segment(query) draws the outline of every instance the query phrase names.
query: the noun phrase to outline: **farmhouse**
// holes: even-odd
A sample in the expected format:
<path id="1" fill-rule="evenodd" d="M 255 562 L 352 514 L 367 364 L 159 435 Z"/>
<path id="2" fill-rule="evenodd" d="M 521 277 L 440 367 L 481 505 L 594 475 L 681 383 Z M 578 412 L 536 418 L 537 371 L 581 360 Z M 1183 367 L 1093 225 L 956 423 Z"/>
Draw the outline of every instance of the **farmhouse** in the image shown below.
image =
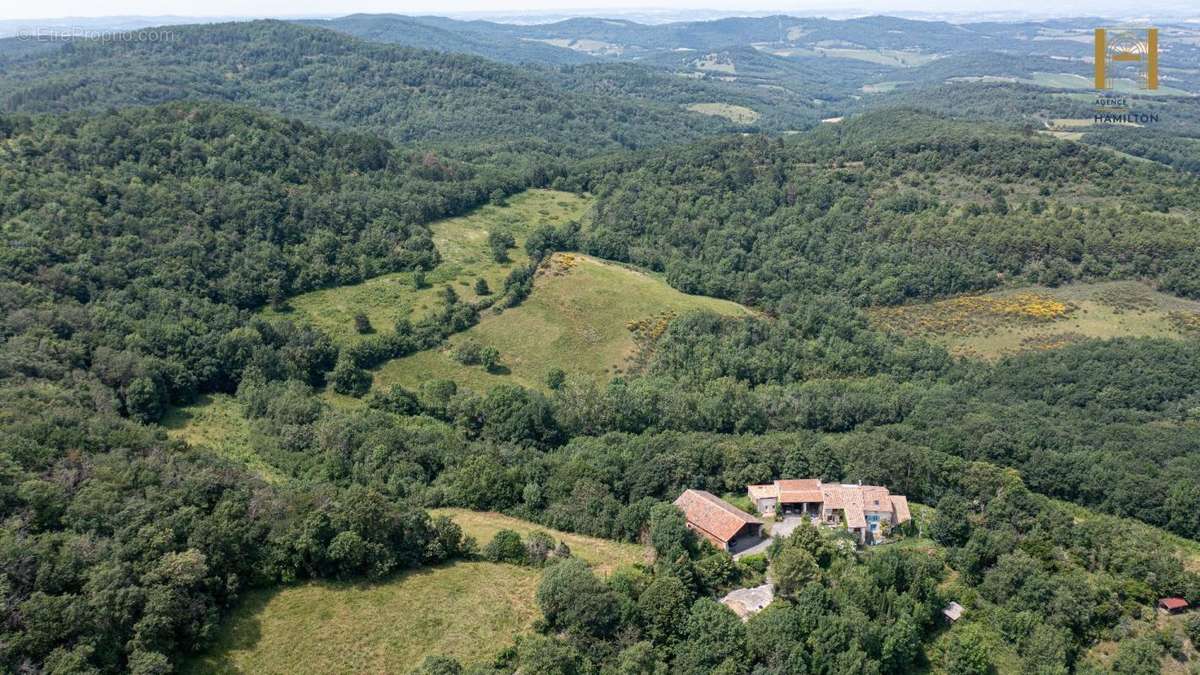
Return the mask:
<path id="1" fill-rule="evenodd" d="M 770 484 L 748 485 L 748 493 L 757 510 L 763 515 L 774 516 L 777 512 L 783 515 L 800 515 L 828 525 L 837 526 L 842 524 L 851 532 L 857 535 L 861 543 L 875 543 L 883 537 L 888 527 L 912 520 L 906 496 L 891 494 L 885 487 L 859 484 L 827 484 L 815 479 L 776 480 Z"/>
<path id="2" fill-rule="evenodd" d="M 688 527 L 704 537 L 719 549 L 735 553 L 757 543 L 761 540 L 762 521 L 740 510 L 708 492 L 701 490 L 687 489 L 673 503 L 684 512 Z"/>

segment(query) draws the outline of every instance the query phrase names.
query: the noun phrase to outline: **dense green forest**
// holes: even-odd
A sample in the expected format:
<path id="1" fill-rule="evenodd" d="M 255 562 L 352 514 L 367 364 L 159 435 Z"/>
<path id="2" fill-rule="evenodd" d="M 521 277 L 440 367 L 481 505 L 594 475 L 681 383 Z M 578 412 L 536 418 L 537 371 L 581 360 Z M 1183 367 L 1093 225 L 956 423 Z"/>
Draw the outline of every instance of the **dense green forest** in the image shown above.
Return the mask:
<path id="1" fill-rule="evenodd" d="M 911 92 L 880 99 L 894 107 L 789 136 L 740 134 L 701 139 L 735 127 L 679 110 L 714 93 L 745 104 L 782 105 L 816 81 L 832 99 L 852 91 L 795 59 L 796 92 L 750 94 L 716 79 L 684 82 L 664 59 L 653 70 L 611 62 L 521 69 L 466 56 L 367 43 L 329 31 L 274 21 L 178 28 L 166 43 L 72 42 L 55 51 L 13 56 L 0 80 L 0 578 L 0 667 L 7 672 L 169 672 L 212 641 L 223 618 L 248 590 L 312 579 L 371 579 L 478 554 L 478 545 L 427 507 L 498 510 L 569 532 L 651 544 L 656 560 L 600 578 L 567 551 L 545 564 L 536 630 L 471 673 L 974 673 L 1007 672 L 1151 673 L 1184 650 L 1176 633 L 1154 623 L 1154 600 L 1168 594 L 1200 602 L 1193 549 L 1200 538 L 1200 340 L 1097 339 L 988 362 L 957 358 L 930 342 L 881 332 L 861 310 L 1014 285 L 1139 278 L 1180 297 L 1200 297 L 1200 184 L 1173 127 L 1146 136 L 1108 129 L 1092 140 L 1161 162 L 1134 161 L 1107 149 L 1040 136 L 1024 124 L 1053 93 L 1020 85 L 945 86 L 947 97 L 917 108 Z M 540 390 L 505 384 L 477 392 L 450 380 L 372 390 L 371 367 L 428 348 L 535 293 L 537 263 L 554 251 L 579 251 L 659 273 L 678 290 L 742 301 L 753 316 L 678 315 L 640 351 L 636 369 L 602 382 L 562 371 Z M 425 318 L 378 327 L 348 347 L 287 313 L 289 296 L 397 272 L 431 270 L 442 260 L 428 224 L 540 184 L 594 195 L 586 223 L 534 227 L 523 243 L 531 261 L 473 305 L 443 286 Z M 803 527 L 759 557 L 737 562 L 695 539 L 669 501 L 687 487 L 723 494 L 786 475 L 879 483 L 932 508 L 899 545 L 862 551 L 838 536 Z M 250 455 L 270 472 L 168 437 L 159 423 L 168 411 L 214 391 L 231 395 Z M 721 49 L 780 30 L 780 22 L 746 19 L 662 29 L 581 20 L 535 29 Z M 809 39 L 849 36 L 881 49 L 908 47 L 918 23 L 879 17 L 852 22 L 806 21 Z M 745 624 L 713 598 L 738 585 L 761 582 L 770 563 L 780 600 Z M 932 110 L 992 89 L 1016 94 L 970 111 Z M 960 30 L 938 23 L 922 34 L 929 50 L 962 45 Z M 971 605 L 968 623 L 946 631 L 939 610 L 951 599 Z M 816 120 L 816 106 L 765 118 L 777 125 Z M 425 673 L 464 672 L 453 660 L 430 659 Z M 949 59 L 922 66 L 936 82 L 953 70 Z M 996 127 L 960 118 L 1001 119 L 1011 105 L 1023 115 Z M 975 39 L 1027 29 L 1009 25 L 977 29 Z M 516 241 L 497 233 L 490 247 L 502 257 Z M 1109 661 L 1093 653 L 1100 642 L 1114 645 Z M 477 23 L 475 41 L 499 24 Z"/>
<path id="2" fill-rule="evenodd" d="M 502 62 L 518 64 L 533 63 L 556 64 L 586 63 L 594 60 L 587 54 L 517 37 L 501 36 L 472 29 L 469 24 L 454 31 L 434 17 L 413 17 L 401 15 L 382 15 L 357 14 L 333 19 L 309 20 L 302 23 L 344 33 L 370 41 L 399 44 L 416 48 L 471 54 Z"/>
<path id="3" fill-rule="evenodd" d="M 663 271 L 674 286 L 687 291 L 769 306 L 793 296 L 833 291 L 857 305 L 891 304 L 991 287 L 1013 277 L 1052 285 L 1077 279 L 1151 277 L 1182 296 L 1197 294 L 1195 207 L 1200 182 L 1162 167 L 1132 161 L 1081 145 L 943 119 L 919 110 L 901 110 L 869 114 L 823 128 L 794 142 L 758 137 L 723 139 L 662 153 L 638 162 L 601 163 L 577 184 L 599 195 L 594 224 L 581 246 L 590 253 Z"/>
<path id="4" fill-rule="evenodd" d="M 4 345 L 4 373 L 57 380 L 75 378 L 77 370 L 90 371 L 115 393 L 117 410 L 141 420 L 156 420 L 166 405 L 190 400 L 200 390 L 233 390 L 243 368 L 262 349 L 280 348 L 270 364 L 312 383 L 321 383 L 336 354 L 327 337 L 298 326 L 260 336 L 221 337 L 246 321 L 245 309 L 283 302 L 289 295 L 331 285 L 352 283 L 390 271 L 431 268 L 439 258 L 423 222 L 462 211 L 520 187 L 520 177 L 478 170 L 433 154 L 400 150 L 383 141 L 349 133 L 329 133 L 248 110 L 209 104 L 172 104 L 95 116 L 0 117 L 3 142 L 0 213 L 5 223 L 5 305 L 9 338 Z"/>
<path id="5" fill-rule="evenodd" d="M 18 61 L 0 72 L 0 110 L 30 112 L 101 110 L 110 106 L 146 105 L 181 99 L 222 101 L 252 105 L 316 123 L 369 130 L 397 142 L 429 142 L 462 147 L 468 156 L 487 155 L 489 164 L 506 161 L 531 172 L 542 171 L 555 159 L 685 140 L 722 128 L 717 120 L 635 100 L 579 93 L 555 85 L 551 77 L 470 56 L 368 43 L 327 30 L 274 21 L 175 27 L 160 41 L 76 41 L 43 58 Z"/>
<path id="6" fill-rule="evenodd" d="M 944 83 L 933 81 L 924 86 L 894 91 L 859 103 L 862 109 L 905 107 L 931 111 L 949 117 L 995 123 L 1020 129 L 1040 130 L 1060 119 L 1093 120 L 1096 111 L 1095 96 L 1067 90 L 1055 90 L 1030 84 L 1000 82 Z M 1200 110 L 1193 97 L 1177 97 L 1125 94 L 1121 96 L 1135 112 L 1157 116 L 1158 121 L 1147 127 L 1125 127 L 1114 125 L 1085 126 L 1079 129 L 1082 142 L 1107 147 L 1193 173 L 1197 172 L 1194 152 L 1190 151 L 1200 137 Z"/>
<path id="7" fill-rule="evenodd" d="M 640 663 L 671 663 L 670 672 L 749 672 L 753 667 L 782 668 L 787 672 L 906 672 L 922 661 L 920 644 L 931 636 L 944 595 L 935 588 L 947 563 L 965 587 L 977 588 L 992 612 L 989 627 L 1023 646 L 1022 668 L 1067 673 L 1090 643 L 1140 614 L 1136 607 L 1166 592 L 1194 596 L 1200 579 L 1153 542 L 1157 536 L 1121 521 L 1097 519 L 1075 524 L 1072 511 L 1029 492 L 1014 474 L 891 438 L 888 432 L 864 429 L 848 434 L 827 435 L 810 432 L 728 435 L 666 431 L 575 436 L 567 443 L 546 432 L 556 424 L 544 410 L 551 407 L 567 426 L 580 393 L 567 391 L 548 402 L 529 392 L 495 390 L 481 399 L 464 391 L 445 398 L 446 383 L 433 383 L 415 394 L 380 397 L 371 407 L 382 411 L 402 399 L 411 413 L 425 412 L 447 420 L 484 419 L 476 443 L 425 443 L 419 461 L 399 471 L 382 457 L 411 457 L 428 432 L 422 425 L 398 436 L 384 416 L 352 418 L 329 410 L 324 425 L 334 424 L 355 447 L 261 448 L 282 465 L 294 464 L 287 456 L 317 458 L 301 472 L 352 483 L 364 480 L 434 503 L 510 511 L 559 528 L 631 540 L 648 531 L 659 557 L 654 569 L 619 573 L 602 583 L 575 567 L 548 572 L 538 595 L 552 640 L 534 640 L 499 658 L 500 669 L 531 668 L 545 659 L 576 664 L 564 672 L 586 672 L 591 664 L 623 664 L 636 655 Z M 799 570 L 777 580 L 785 600 L 743 625 L 707 598 L 756 575 L 752 562 L 731 564 L 727 557 L 698 545 L 661 503 L 689 485 L 720 492 L 783 474 L 884 480 L 940 508 L 930 533 L 946 550 L 934 557 L 918 549 L 883 550 L 862 556 L 805 529 L 771 552 L 777 572 L 792 557 Z M 988 642 L 977 637 L 950 644 L 943 662 L 950 672 L 987 672 Z M 643 383 L 611 390 L 613 414 L 637 415 L 640 406 L 617 407 L 646 390 Z M 263 418 L 270 428 L 282 430 L 282 409 Z M 430 467 L 442 467 L 432 486 L 424 487 Z M 244 391 L 249 408 L 259 395 Z M 1151 664 L 1162 649 L 1152 643 Z M 1129 643 L 1144 649 L 1146 639 Z"/>

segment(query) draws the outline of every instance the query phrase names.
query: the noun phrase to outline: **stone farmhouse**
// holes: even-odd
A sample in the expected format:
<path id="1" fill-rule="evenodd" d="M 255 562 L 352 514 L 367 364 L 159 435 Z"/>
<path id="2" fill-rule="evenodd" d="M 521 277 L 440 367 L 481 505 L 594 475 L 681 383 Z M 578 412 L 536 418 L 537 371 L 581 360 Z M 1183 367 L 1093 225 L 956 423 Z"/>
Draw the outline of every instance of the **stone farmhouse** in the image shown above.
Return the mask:
<path id="1" fill-rule="evenodd" d="M 791 480 L 778 480 L 770 484 L 748 485 L 748 494 L 760 514 L 771 518 L 778 514 L 808 516 L 816 522 L 831 526 L 843 526 L 857 536 L 861 544 L 877 543 L 884 537 L 888 528 L 912 520 L 906 496 L 890 494 L 886 487 L 857 484 L 826 484 L 817 479 L 795 479 Z"/>

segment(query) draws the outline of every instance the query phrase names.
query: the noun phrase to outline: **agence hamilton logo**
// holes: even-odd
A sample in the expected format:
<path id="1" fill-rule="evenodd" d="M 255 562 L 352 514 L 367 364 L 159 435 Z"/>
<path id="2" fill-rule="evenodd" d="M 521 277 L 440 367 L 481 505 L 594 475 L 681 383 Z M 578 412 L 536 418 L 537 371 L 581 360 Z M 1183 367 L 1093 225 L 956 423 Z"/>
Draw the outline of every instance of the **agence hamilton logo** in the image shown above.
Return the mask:
<path id="1" fill-rule="evenodd" d="M 1128 100 L 1105 91 L 1110 89 L 1114 75 L 1130 75 L 1128 66 L 1133 65 L 1136 73 L 1134 80 L 1137 89 L 1147 91 L 1157 90 L 1159 68 L 1158 29 L 1149 27 L 1110 27 L 1095 29 L 1094 52 L 1094 83 L 1098 93 L 1094 118 L 1094 124 L 1144 125 L 1159 122 L 1158 113 L 1138 113 L 1130 110 Z"/>
<path id="2" fill-rule="evenodd" d="M 1140 64 L 1138 83 L 1139 89 L 1152 90 L 1158 89 L 1158 29 L 1146 27 L 1095 28 L 1095 89 L 1104 90 L 1108 88 L 1108 72 L 1120 64 Z"/>

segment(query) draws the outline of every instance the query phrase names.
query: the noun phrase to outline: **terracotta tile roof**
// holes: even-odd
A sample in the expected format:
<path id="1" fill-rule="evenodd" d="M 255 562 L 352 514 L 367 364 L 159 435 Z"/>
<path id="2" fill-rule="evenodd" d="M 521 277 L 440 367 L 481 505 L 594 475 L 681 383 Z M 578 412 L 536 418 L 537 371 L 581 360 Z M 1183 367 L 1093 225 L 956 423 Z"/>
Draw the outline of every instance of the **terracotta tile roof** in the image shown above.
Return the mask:
<path id="1" fill-rule="evenodd" d="M 684 491 L 673 503 L 683 511 L 689 523 L 726 542 L 731 539 L 747 524 L 762 524 L 762 521 L 740 510 L 706 491 L 690 489 Z"/>
<path id="2" fill-rule="evenodd" d="M 823 505 L 825 509 L 840 509 L 844 507 L 844 502 L 841 485 L 836 485 L 822 484 L 821 488 Z"/>
<path id="3" fill-rule="evenodd" d="M 1186 608 L 1188 605 L 1187 601 L 1182 598 L 1176 597 L 1167 597 L 1159 600 L 1159 605 L 1165 609 L 1174 610 Z"/>
<path id="4" fill-rule="evenodd" d="M 778 496 L 778 490 L 774 484 L 761 484 L 757 485 L 748 485 L 748 494 L 753 499 L 771 498 Z"/>
<path id="5" fill-rule="evenodd" d="M 889 492 L 886 488 L 879 486 L 863 485 L 861 488 L 863 507 L 866 511 L 879 512 L 891 512 L 893 508 L 889 498 Z"/>
<path id="6" fill-rule="evenodd" d="M 862 489 L 857 486 L 850 486 L 842 485 L 840 490 L 848 528 L 866 528 L 866 521 L 864 511 L 864 493 Z"/>
<path id="7" fill-rule="evenodd" d="M 847 484 L 825 484 L 816 479 L 796 479 L 792 480 L 779 480 L 769 485 L 750 485 L 747 490 L 753 499 L 777 496 L 781 504 L 803 502 L 820 502 L 825 511 L 844 509 L 848 528 L 865 528 L 867 524 L 866 517 L 867 513 L 892 514 L 892 522 L 901 523 L 911 520 L 911 515 L 906 497 L 901 495 L 892 495 L 886 487 L 871 485 Z"/>
<path id="8" fill-rule="evenodd" d="M 906 496 L 900 495 L 890 495 L 890 499 L 895 515 L 895 523 L 902 523 L 911 520 L 911 515 Z"/>
<path id="9" fill-rule="evenodd" d="M 774 482 L 779 494 L 780 503 L 822 502 L 821 482 L 816 479 L 796 479 L 794 480 L 779 480 Z"/>

